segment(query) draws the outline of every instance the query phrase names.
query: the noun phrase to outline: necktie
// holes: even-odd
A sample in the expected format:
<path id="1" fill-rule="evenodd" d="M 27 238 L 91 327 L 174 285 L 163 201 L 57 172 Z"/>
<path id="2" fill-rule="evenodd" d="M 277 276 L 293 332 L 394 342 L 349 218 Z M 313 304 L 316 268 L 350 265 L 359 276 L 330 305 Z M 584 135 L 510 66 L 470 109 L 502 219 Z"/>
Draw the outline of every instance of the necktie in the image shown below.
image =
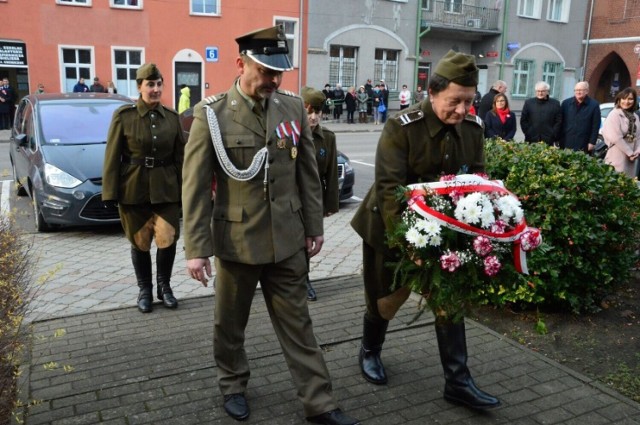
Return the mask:
<path id="1" fill-rule="evenodd" d="M 264 112 L 262 104 L 259 102 L 255 102 L 253 107 L 253 111 L 260 124 L 262 128 L 262 129 L 266 131 L 266 128 L 264 120 Z"/>

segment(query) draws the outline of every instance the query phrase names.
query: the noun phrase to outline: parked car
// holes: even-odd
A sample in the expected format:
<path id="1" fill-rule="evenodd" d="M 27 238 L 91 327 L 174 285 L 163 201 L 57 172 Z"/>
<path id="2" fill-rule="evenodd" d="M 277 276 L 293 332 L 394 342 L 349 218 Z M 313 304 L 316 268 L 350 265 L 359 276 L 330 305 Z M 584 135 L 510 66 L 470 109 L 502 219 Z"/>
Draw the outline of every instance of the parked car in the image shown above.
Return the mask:
<path id="1" fill-rule="evenodd" d="M 10 160 L 18 195 L 31 197 L 36 231 L 48 231 L 52 226 L 67 225 L 94 225 L 119 223 L 119 215 L 116 207 L 107 205 L 101 199 L 102 172 L 107 136 L 113 113 L 120 106 L 134 103 L 129 97 L 104 93 L 59 93 L 29 95 L 22 98 L 17 107 L 10 140 Z"/>
<path id="2" fill-rule="evenodd" d="M 355 172 L 348 158 L 345 154 L 338 150 L 337 153 L 338 171 L 339 187 L 340 191 L 339 200 L 341 201 L 349 199 L 353 196 L 353 188 L 355 180 Z M 185 136 L 186 140 L 188 140 L 190 130 L 193 120 L 193 108 L 189 108 L 180 115 L 180 120 Z"/>

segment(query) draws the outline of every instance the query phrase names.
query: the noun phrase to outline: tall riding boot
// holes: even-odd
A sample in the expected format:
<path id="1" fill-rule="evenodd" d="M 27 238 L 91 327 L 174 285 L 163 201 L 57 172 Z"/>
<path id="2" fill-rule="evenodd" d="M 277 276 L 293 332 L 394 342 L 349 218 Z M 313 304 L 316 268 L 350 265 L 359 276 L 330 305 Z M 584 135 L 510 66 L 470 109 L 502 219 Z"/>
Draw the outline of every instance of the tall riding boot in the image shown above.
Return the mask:
<path id="1" fill-rule="evenodd" d="M 363 332 L 362 345 L 359 354 L 359 363 L 361 371 L 365 379 L 373 384 L 380 385 L 387 383 L 387 378 L 385 370 L 380 357 L 389 321 L 383 319 L 379 319 L 375 322 L 367 318 L 366 313 L 363 322 Z"/>
<path id="2" fill-rule="evenodd" d="M 141 251 L 133 247 L 131 249 L 131 256 L 138 285 L 140 289 L 137 301 L 138 309 L 143 313 L 147 313 L 152 311 L 152 304 L 153 300 L 152 293 L 152 265 L 150 252 Z"/>
<path id="3" fill-rule="evenodd" d="M 458 404 L 462 404 L 474 409 L 489 409 L 499 406 L 502 402 L 493 396 L 484 392 L 477 388 L 470 374 L 467 364 L 467 350 L 464 320 L 458 323 L 442 320 L 436 320 L 435 327 L 440 355 L 445 377 L 445 384 L 444 397 L 447 401 Z"/>
<path id="4" fill-rule="evenodd" d="M 170 246 L 162 249 L 158 248 L 156 255 L 157 279 L 157 291 L 158 299 L 162 301 L 165 307 L 170 308 L 177 308 L 178 302 L 174 296 L 170 284 L 171 275 L 176 253 L 176 242 Z"/>

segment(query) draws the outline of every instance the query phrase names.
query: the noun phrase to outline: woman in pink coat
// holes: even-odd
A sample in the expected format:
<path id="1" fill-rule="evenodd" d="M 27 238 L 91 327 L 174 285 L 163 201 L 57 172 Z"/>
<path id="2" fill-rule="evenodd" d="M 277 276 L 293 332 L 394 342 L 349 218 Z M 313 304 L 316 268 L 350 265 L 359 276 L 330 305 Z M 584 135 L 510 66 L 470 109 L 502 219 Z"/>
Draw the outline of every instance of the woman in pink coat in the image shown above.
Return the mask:
<path id="1" fill-rule="evenodd" d="M 636 165 L 637 159 L 640 154 L 640 120 L 635 113 L 637 109 L 637 96 L 634 88 L 627 88 L 618 93 L 615 99 L 615 107 L 608 115 L 603 126 L 602 133 L 604 140 L 608 147 L 607 153 L 605 157 L 605 163 L 612 165 L 618 171 L 626 174 L 632 178 L 637 176 Z"/>

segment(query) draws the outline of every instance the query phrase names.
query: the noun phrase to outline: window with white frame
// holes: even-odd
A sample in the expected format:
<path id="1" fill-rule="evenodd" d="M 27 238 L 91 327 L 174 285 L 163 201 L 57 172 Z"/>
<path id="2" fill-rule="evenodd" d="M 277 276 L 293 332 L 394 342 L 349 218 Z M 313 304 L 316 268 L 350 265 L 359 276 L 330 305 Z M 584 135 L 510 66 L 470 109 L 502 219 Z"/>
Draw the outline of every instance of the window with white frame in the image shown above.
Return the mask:
<path id="1" fill-rule="evenodd" d="M 142 9 L 143 4 L 143 0 L 110 0 L 111 4 L 112 7 L 121 8 L 138 9 Z"/>
<path id="2" fill-rule="evenodd" d="M 570 5 L 570 0 L 548 0 L 547 16 L 547 20 L 551 21 L 562 22 L 568 22 Z"/>
<path id="3" fill-rule="evenodd" d="M 292 65 L 297 68 L 298 64 L 298 48 L 299 44 L 298 39 L 298 19 L 280 18 L 275 18 L 275 25 L 283 25 L 285 34 L 287 39 L 287 43 L 289 51 L 288 55 Z"/>
<path id="4" fill-rule="evenodd" d="M 220 0 L 190 0 L 190 13 L 193 15 L 208 15 L 215 16 L 220 15 Z"/>
<path id="5" fill-rule="evenodd" d="M 374 73 L 374 80 L 377 81 L 384 80 L 388 90 L 398 90 L 398 86 L 397 82 L 398 78 L 398 69 L 399 63 L 398 61 L 400 52 L 396 50 L 377 49 L 375 50 Z"/>
<path id="6" fill-rule="evenodd" d="M 133 48 L 125 48 L 113 47 L 113 63 L 115 71 L 115 83 L 118 93 L 133 98 L 138 96 L 136 80 L 136 71 L 143 63 L 143 49 Z"/>
<path id="7" fill-rule="evenodd" d="M 346 88 L 351 86 L 355 86 L 356 78 L 356 68 L 358 51 L 357 47 L 336 45 L 330 45 L 330 52 L 329 83 L 332 87 L 339 83 Z"/>
<path id="8" fill-rule="evenodd" d="M 431 11 L 432 9 L 432 0 L 421 0 L 421 6 L 422 10 L 427 11 Z"/>
<path id="9" fill-rule="evenodd" d="M 446 12 L 455 13 L 462 13 L 462 0 L 445 0 L 444 5 L 444 9 Z"/>
<path id="10" fill-rule="evenodd" d="M 56 0 L 56 4 L 70 5 L 91 6 L 91 1 L 93 0 Z"/>
<path id="11" fill-rule="evenodd" d="M 536 19 L 540 19 L 541 15 L 542 4 L 542 0 L 518 0 L 517 12 L 518 16 Z"/>
<path id="12" fill-rule="evenodd" d="M 555 62 L 545 62 L 543 66 L 542 80 L 549 84 L 550 88 L 549 97 L 555 97 L 559 94 L 560 88 L 561 77 L 562 69 L 562 64 Z"/>
<path id="13" fill-rule="evenodd" d="M 512 97 L 521 97 L 521 98 L 529 96 L 531 84 L 533 80 L 534 62 L 530 60 L 515 60 L 513 75 L 513 82 Z"/>
<path id="14" fill-rule="evenodd" d="M 85 83 L 89 82 L 93 67 L 92 59 L 93 55 L 92 47 L 61 47 L 60 53 L 61 61 L 62 73 L 64 77 L 63 85 L 63 92 L 73 92 L 73 88 L 80 78 L 85 78 Z"/>

